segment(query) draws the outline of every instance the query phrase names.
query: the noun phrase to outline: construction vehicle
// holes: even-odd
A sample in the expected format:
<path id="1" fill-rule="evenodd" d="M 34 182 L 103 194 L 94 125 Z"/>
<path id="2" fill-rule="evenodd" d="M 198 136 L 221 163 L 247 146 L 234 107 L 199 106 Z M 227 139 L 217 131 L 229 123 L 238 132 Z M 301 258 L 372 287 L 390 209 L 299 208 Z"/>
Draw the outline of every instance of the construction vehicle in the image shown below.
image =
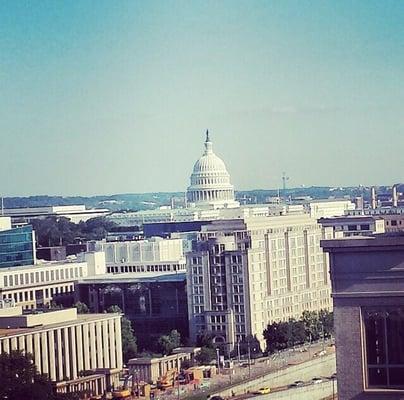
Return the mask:
<path id="1" fill-rule="evenodd" d="M 170 369 L 157 381 L 157 385 L 158 389 L 163 390 L 165 390 L 174 386 L 175 381 L 178 375 L 178 373 L 177 369 Z"/>

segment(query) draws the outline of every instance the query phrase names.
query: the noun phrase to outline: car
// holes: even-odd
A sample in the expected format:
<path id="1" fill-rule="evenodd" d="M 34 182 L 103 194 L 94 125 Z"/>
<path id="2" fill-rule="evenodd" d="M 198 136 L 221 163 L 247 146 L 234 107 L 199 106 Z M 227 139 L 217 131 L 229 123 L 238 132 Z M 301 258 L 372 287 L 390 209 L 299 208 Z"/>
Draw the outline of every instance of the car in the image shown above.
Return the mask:
<path id="1" fill-rule="evenodd" d="M 324 382 L 322 378 L 316 377 L 312 379 L 312 383 L 315 384 L 319 384 L 323 382 Z"/>
<path id="2" fill-rule="evenodd" d="M 300 380 L 296 381 L 293 383 L 298 387 L 305 385 L 304 384 L 304 382 Z"/>
<path id="3" fill-rule="evenodd" d="M 269 394 L 270 392 L 270 388 L 268 387 L 263 387 L 253 392 L 253 394 L 261 395 L 264 394 Z"/>

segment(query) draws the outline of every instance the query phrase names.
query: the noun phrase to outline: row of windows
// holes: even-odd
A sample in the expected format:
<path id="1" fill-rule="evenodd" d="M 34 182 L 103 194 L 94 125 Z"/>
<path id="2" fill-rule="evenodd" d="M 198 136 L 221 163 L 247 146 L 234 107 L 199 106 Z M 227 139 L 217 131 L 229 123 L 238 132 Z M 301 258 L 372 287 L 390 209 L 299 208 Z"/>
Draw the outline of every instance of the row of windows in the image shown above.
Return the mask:
<path id="1" fill-rule="evenodd" d="M 3 295 L 3 299 L 13 299 L 17 303 L 47 299 L 49 299 L 56 295 L 61 294 L 72 293 L 74 289 L 74 285 L 65 285 L 61 286 L 49 288 L 33 290 L 29 290 L 11 293 L 5 294 Z"/>
<path id="2" fill-rule="evenodd" d="M 81 266 L 79 267 L 76 266 L 68 268 L 59 268 L 54 270 L 38 271 L 34 272 L 16 273 L 8 275 L 4 275 L 3 280 L 4 287 L 11 287 L 15 286 L 26 285 L 49 282 L 57 281 L 60 279 L 72 279 L 76 278 L 83 277 L 83 270 Z"/>
<path id="3" fill-rule="evenodd" d="M 160 265 L 146 265 L 130 266 L 126 265 L 112 266 L 107 267 L 107 273 L 123 273 L 144 272 L 155 272 L 160 271 L 158 272 L 169 271 L 176 271 L 185 270 L 186 268 L 185 264 L 162 264 Z"/>

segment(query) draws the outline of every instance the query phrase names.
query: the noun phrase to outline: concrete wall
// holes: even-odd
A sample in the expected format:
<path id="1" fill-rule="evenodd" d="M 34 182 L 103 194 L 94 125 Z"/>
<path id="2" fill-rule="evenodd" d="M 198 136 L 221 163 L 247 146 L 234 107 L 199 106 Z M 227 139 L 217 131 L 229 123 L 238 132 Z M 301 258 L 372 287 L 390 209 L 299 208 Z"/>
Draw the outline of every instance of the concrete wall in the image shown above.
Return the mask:
<path id="1" fill-rule="evenodd" d="M 335 354 L 330 355 L 315 359 L 314 360 L 297 365 L 289 366 L 288 368 L 282 369 L 258 378 L 232 387 L 218 393 L 222 396 L 231 396 L 233 391 L 236 395 L 259 389 L 258 388 L 267 386 L 272 387 L 284 386 L 299 380 L 306 381 L 312 379 L 313 377 L 330 376 L 336 372 Z"/>
<path id="2" fill-rule="evenodd" d="M 281 400 L 285 399 L 290 400 L 321 400 L 333 395 L 333 381 L 327 381 L 320 384 L 314 384 L 306 386 L 296 388 L 273 393 L 268 395 L 260 396 L 260 400 Z M 334 389 L 336 395 L 336 382 L 334 382 Z"/>

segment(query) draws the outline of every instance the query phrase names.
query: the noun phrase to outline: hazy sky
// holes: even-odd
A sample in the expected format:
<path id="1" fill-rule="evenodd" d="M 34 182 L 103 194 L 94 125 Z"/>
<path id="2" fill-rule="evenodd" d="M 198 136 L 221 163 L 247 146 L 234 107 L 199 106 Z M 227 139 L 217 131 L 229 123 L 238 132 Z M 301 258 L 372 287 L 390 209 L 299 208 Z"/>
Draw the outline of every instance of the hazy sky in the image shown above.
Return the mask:
<path id="1" fill-rule="evenodd" d="M 290 176 L 289 185 L 332 185 L 387 184 L 404 180 L 404 1 L 392 1 L 233 1 L 43 1 L 5 1 L 0 2 L 0 194 L 8 195 L 55 194 L 76 195 L 186 190 L 194 161 L 202 154 L 205 129 L 210 129 L 216 153 L 225 160 L 236 189 L 275 188 L 280 186 L 282 170 Z"/>

